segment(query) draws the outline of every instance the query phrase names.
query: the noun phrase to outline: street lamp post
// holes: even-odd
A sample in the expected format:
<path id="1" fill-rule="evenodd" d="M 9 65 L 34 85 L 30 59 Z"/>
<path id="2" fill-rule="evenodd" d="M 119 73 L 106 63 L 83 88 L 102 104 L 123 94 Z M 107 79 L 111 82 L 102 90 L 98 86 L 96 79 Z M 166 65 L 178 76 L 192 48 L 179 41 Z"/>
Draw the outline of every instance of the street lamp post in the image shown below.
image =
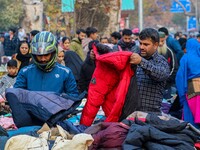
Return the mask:
<path id="1" fill-rule="evenodd" d="M 138 15 L 139 20 L 139 24 L 140 32 L 143 28 L 143 0 L 138 0 L 138 6 L 139 10 L 138 8 L 139 13 L 138 11 L 139 17 Z"/>
<path id="2" fill-rule="evenodd" d="M 195 7 L 196 9 L 195 13 L 196 11 L 196 28 L 198 32 L 199 30 L 199 15 L 198 12 L 199 12 L 198 8 L 199 10 L 198 5 L 198 0 L 196 0 L 196 7 Z"/>

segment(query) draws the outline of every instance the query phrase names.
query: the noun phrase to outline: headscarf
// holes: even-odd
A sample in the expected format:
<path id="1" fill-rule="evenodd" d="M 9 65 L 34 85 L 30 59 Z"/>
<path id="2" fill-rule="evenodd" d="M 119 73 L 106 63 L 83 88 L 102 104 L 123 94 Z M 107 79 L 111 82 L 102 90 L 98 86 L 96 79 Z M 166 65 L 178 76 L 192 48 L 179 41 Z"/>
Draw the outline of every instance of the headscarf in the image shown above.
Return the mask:
<path id="1" fill-rule="evenodd" d="M 181 58 L 180 62 L 180 66 L 177 73 L 176 78 L 176 85 L 178 92 L 181 105 L 183 105 L 183 110 L 184 120 L 189 122 L 196 126 L 196 125 L 194 122 L 194 116 L 193 116 L 188 104 L 186 97 L 186 96 L 188 89 L 188 80 L 191 79 L 195 78 L 200 77 L 200 43 L 195 39 L 189 39 L 186 44 L 186 49 L 187 53 Z"/>
<path id="2" fill-rule="evenodd" d="M 184 55 L 180 61 L 180 66 L 177 73 L 176 78 L 176 83 L 178 91 L 180 97 L 180 101 L 181 103 L 186 100 L 185 95 L 187 92 L 188 85 L 187 83 L 189 79 L 194 79 L 192 78 L 200 77 L 200 43 L 195 39 L 189 39 L 186 44 L 186 50 L 188 52 Z"/>
<path id="3" fill-rule="evenodd" d="M 60 47 L 65 51 L 69 50 L 70 49 L 66 49 L 64 46 L 64 42 L 67 40 L 69 40 L 70 43 L 70 38 L 68 37 L 63 37 L 60 43 Z"/>
<path id="4" fill-rule="evenodd" d="M 24 67 L 29 65 L 31 56 L 29 52 L 27 54 L 23 55 L 20 50 L 20 46 L 25 43 L 27 43 L 29 48 L 30 48 L 29 43 L 24 41 L 22 41 L 19 46 L 17 53 L 16 59 L 20 61 L 21 61 L 21 66 L 20 64 L 19 70 Z"/>

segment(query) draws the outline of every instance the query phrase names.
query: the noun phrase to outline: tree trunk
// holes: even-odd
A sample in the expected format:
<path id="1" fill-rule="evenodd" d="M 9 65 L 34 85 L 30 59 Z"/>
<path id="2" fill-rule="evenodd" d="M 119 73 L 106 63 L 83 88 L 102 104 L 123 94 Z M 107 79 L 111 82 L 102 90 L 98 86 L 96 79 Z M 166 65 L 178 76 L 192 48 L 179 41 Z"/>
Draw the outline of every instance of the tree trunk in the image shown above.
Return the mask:
<path id="1" fill-rule="evenodd" d="M 24 0 L 23 2 L 24 8 L 23 6 L 24 10 L 24 17 L 21 23 L 21 25 L 25 30 L 26 32 L 30 32 L 32 30 L 40 30 L 40 31 L 42 30 L 43 18 L 43 3 L 39 1 L 38 1 L 34 3 L 33 2 L 32 0 Z"/>
<path id="2" fill-rule="evenodd" d="M 121 13 L 120 15 L 121 9 L 120 11 L 121 5 L 121 0 L 77 0 L 75 4 L 75 9 L 76 25 L 76 29 L 83 28 L 91 27 L 95 27 L 98 29 L 100 36 L 108 36 L 114 31 L 120 30 L 119 29 L 119 25 L 120 19 Z"/>

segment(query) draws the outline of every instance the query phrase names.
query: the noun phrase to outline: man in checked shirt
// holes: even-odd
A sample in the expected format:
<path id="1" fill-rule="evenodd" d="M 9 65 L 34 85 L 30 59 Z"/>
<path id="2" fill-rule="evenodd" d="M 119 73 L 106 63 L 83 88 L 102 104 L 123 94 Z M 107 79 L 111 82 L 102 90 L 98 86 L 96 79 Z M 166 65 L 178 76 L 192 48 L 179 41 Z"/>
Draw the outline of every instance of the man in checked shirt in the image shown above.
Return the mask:
<path id="1" fill-rule="evenodd" d="M 139 37 L 140 44 L 140 48 L 141 54 L 133 53 L 130 58 L 130 63 L 134 65 L 137 65 L 136 75 L 137 79 L 137 83 L 141 101 L 141 105 L 139 109 L 141 111 L 150 112 L 154 112 L 159 113 L 160 111 L 161 102 L 163 97 L 163 93 L 166 81 L 169 76 L 170 72 L 168 64 L 166 59 L 157 52 L 157 50 L 159 43 L 159 35 L 158 31 L 152 28 L 146 28 L 140 32 Z"/>

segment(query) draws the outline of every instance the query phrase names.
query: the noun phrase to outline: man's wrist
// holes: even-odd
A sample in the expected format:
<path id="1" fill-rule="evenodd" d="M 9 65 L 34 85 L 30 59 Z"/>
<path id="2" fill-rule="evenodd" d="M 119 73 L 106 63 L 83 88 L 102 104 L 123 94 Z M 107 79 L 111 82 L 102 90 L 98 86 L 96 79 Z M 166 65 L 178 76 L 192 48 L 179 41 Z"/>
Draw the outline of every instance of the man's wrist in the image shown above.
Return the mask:
<path id="1" fill-rule="evenodd" d="M 142 67 L 144 67 L 147 61 L 147 60 L 142 57 L 141 62 L 138 64 Z"/>

